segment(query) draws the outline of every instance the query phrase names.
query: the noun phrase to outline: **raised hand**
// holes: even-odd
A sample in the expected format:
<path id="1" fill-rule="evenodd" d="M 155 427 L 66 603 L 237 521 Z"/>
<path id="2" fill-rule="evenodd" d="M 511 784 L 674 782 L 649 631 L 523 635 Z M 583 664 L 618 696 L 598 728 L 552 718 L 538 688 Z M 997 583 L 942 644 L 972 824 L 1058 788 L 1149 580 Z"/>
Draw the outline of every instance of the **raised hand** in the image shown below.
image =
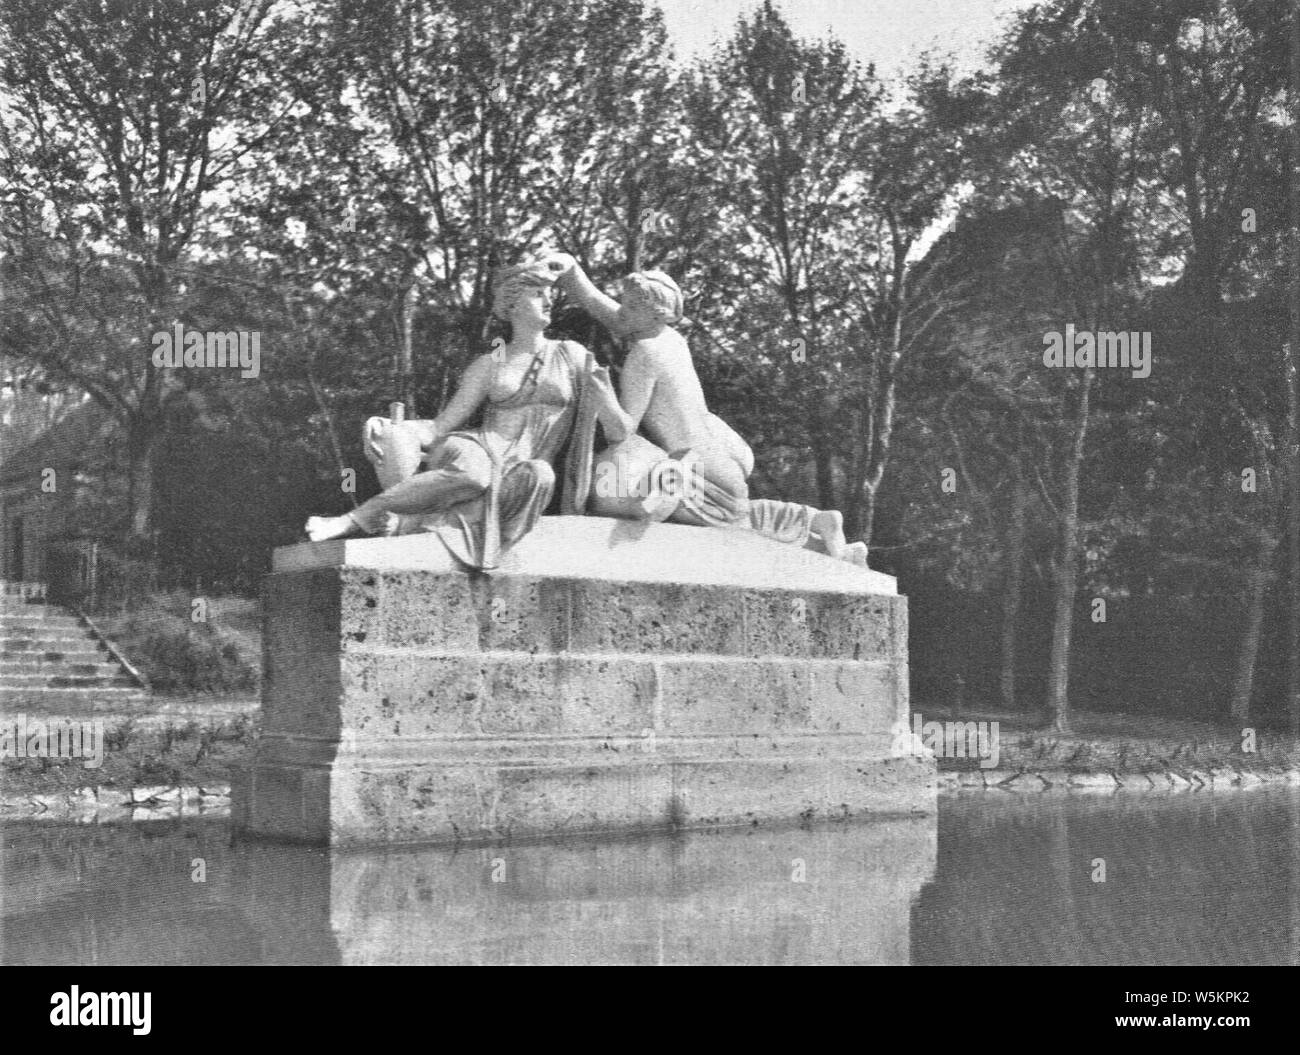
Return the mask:
<path id="1" fill-rule="evenodd" d="M 383 435 L 390 422 L 388 418 L 375 416 L 368 419 L 363 427 L 363 448 L 367 458 L 376 464 L 382 461 L 384 456 L 384 449 L 382 441 Z"/>
<path id="2" fill-rule="evenodd" d="M 590 370 L 589 379 L 593 392 L 601 406 L 622 409 L 613 386 L 608 368 L 603 366 L 596 365 Z"/>
<path id="3" fill-rule="evenodd" d="M 588 375 L 589 389 L 596 405 L 598 416 L 604 428 L 607 439 L 614 444 L 620 442 L 635 430 L 635 424 L 624 410 L 615 391 L 607 368 L 594 365 L 594 361 Z"/>
<path id="4" fill-rule="evenodd" d="M 550 253 L 542 260 L 543 266 L 553 274 L 557 280 L 564 277 L 577 268 L 577 261 L 572 255 L 565 253 Z"/>

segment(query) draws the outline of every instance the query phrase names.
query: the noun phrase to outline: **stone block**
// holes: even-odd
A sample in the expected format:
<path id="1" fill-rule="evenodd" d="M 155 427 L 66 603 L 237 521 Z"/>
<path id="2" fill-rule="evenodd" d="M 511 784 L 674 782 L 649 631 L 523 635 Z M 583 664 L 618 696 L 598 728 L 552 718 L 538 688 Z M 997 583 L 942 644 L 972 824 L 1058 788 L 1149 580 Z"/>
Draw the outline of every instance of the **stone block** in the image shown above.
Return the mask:
<path id="1" fill-rule="evenodd" d="M 567 647 L 578 652 L 745 655 L 745 613 L 742 592 L 722 587 L 667 583 L 608 582 L 592 580 L 572 580 L 572 623 Z"/>
<path id="2" fill-rule="evenodd" d="M 810 691 L 811 700 L 810 725 L 818 731 L 836 733 L 840 732 L 889 734 L 897 721 L 907 722 L 906 699 L 904 695 L 901 716 L 898 710 L 898 672 L 894 664 L 883 662 L 827 662 L 809 664 L 811 680 Z"/>
<path id="3" fill-rule="evenodd" d="M 812 716 L 812 677 L 807 664 L 789 660 L 772 660 L 764 663 L 722 658 L 711 661 L 660 664 L 664 727 L 678 734 L 765 732 L 809 728 Z"/>
<path id="4" fill-rule="evenodd" d="M 450 576 L 423 571 L 383 573 L 378 577 L 383 586 L 384 607 L 378 616 L 380 632 L 372 644 L 396 648 L 422 648 L 476 650 L 480 647 L 480 627 L 478 611 L 468 575 Z"/>
<path id="5" fill-rule="evenodd" d="M 905 654 L 905 639 L 902 653 L 897 652 L 893 610 L 902 598 L 785 591 L 751 591 L 745 591 L 746 654 L 756 657 L 770 656 L 869 661 L 886 659 Z"/>
<path id="6" fill-rule="evenodd" d="M 521 546 L 504 567 L 487 574 L 448 565 L 432 535 L 282 549 L 267 580 L 262 733 L 252 760 L 234 776 L 233 813 L 236 829 L 271 839 L 340 845 L 488 839 L 505 836 L 727 825 L 933 810 L 934 760 L 892 757 L 894 724 L 907 720 L 906 604 L 887 579 L 805 551 L 775 574 L 767 562 L 790 561 L 790 549 L 757 537 L 678 525 L 638 525 L 636 532 L 568 517 L 539 528 L 564 553 Z M 598 570 L 617 557 L 618 579 L 596 574 L 572 556 L 586 545 Z"/>

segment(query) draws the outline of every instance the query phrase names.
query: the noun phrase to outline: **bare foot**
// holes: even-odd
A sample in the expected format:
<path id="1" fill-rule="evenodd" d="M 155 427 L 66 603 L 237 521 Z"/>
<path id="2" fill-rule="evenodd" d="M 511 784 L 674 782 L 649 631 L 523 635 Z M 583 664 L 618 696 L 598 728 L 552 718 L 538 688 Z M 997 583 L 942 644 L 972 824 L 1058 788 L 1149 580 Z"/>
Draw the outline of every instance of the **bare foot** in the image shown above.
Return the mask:
<path id="1" fill-rule="evenodd" d="M 843 555 L 843 559 L 853 564 L 864 568 L 868 568 L 868 546 L 863 542 L 859 541 L 847 545 Z"/>
<path id="2" fill-rule="evenodd" d="M 306 522 L 305 531 L 310 542 L 320 542 L 343 537 L 359 532 L 359 525 L 347 514 L 335 517 L 310 517 Z"/>
<path id="3" fill-rule="evenodd" d="M 846 542 L 843 530 L 843 518 L 841 512 L 834 510 L 815 511 L 810 522 L 810 530 L 820 538 L 829 556 L 836 559 L 844 559 Z"/>

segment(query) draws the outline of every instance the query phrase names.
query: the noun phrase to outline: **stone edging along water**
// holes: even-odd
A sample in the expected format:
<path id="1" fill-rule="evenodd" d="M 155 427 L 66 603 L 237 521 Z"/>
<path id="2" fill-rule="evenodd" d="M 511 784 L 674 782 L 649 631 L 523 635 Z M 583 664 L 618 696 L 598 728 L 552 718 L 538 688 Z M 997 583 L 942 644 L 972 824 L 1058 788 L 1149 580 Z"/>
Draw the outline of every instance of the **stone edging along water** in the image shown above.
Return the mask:
<path id="1" fill-rule="evenodd" d="M 145 786 L 128 789 L 86 786 L 59 792 L 0 796 L 0 820 L 10 819 L 64 821 L 91 823 L 169 819 L 182 816 L 201 816 L 215 818 L 230 815 L 230 787 L 226 783 L 201 786 Z"/>
<path id="2" fill-rule="evenodd" d="M 1265 786 L 1300 786 L 1300 769 L 1282 767 L 1253 769 L 1218 767 L 1207 769 L 1170 769 L 1146 772 L 1039 770 L 940 770 L 937 777 L 940 792 L 990 790 L 1018 793 L 1067 792 L 1071 793 L 1236 791 Z M 160 820 L 183 816 L 226 817 L 230 811 L 230 787 L 226 783 L 201 786 L 143 786 L 126 790 L 104 787 L 80 787 L 61 792 L 0 796 L 0 819 L 67 821 L 86 823 Z"/>
<path id="3" fill-rule="evenodd" d="M 944 791 L 994 790 L 1018 793 L 1061 792 L 1179 792 L 1243 790 L 1263 786 L 1300 786 L 1300 769 L 1279 766 L 1242 769 L 1224 766 L 1205 769 L 1167 768 L 1162 770 L 1123 772 L 1108 770 L 1074 772 L 1061 769 L 1027 770 L 988 769 L 944 770 L 939 771 L 939 790 Z"/>

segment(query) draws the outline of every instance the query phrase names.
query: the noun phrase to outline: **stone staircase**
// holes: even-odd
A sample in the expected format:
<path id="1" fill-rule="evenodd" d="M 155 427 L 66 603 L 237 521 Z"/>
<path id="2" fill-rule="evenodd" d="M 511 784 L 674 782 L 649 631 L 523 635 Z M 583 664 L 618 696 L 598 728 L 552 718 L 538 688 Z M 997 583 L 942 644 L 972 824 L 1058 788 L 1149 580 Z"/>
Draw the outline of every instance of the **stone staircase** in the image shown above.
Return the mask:
<path id="1" fill-rule="evenodd" d="M 0 583 L 0 712 L 70 715 L 85 715 L 134 709 L 148 703 L 148 690 L 137 674 L 118 658 L 88 620 L 63 607 L 46 603 L 44 584 L 5 582 Z"/>

